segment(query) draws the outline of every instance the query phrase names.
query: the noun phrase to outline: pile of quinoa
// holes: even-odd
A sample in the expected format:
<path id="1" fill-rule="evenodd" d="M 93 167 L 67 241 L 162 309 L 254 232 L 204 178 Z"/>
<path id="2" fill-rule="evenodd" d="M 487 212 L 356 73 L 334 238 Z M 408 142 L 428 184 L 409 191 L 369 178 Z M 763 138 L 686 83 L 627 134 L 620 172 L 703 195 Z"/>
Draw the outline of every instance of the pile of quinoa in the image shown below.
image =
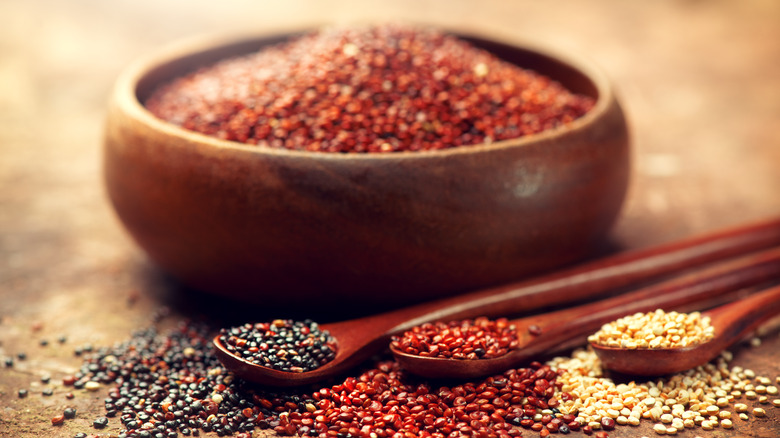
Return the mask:
<path id="1" fill-rule="evenodd" d="M 537 133 L 564 125 L 580 117 L 593 107 L 593 98 L 572 93 L 550 78 L 507 62 L 456 37 L 431 29 L 399 25 L 326 28 L 245 56 L 223 60 L 161 86 L 145 101 L 145 106 L 158 117 L 187 129 L 223 139 L 275 148 L 329 152 L 387 152 L 433 150 L 505 140 Z"/>
<path id="2" fill-rule="evenodd" d="M 213 333 L 206 325 L 183 323 L 171 331 L 163 334 L 152 328 L 136 332 L 129 340 L 83 354 L 85 361 L 78 372 L 62 380 L 68 386 L 96 390 L 103 385 L 111 386 L 104 401 L 106 416 L 95 419 L 94 428 L 119 427 L 118 438 L 175 438 L 181 436 L 197 436 L 204 432 L 214 432 L 220 436 L 251 437 L 256 429 L 272 429 L 280 435 L 292 435 L 328 437 L 393 437 L 404 436 L 437 437 L 471 435 L 490 437 L 514 437 L 523 434 L 517 426 L 532 428 L 544 436 L 556 432 L 567 433 L 580 427 L 573 415 L 561 415 L 557 408 L 562 403 L 558 372 L 539 362 L 472 382 L 439 385 L 405 374 L 395 361 L 379 359 L 370 363 L 362 373 L 313 387 L 290 391 L 256 386 L 235 377 L 217 361 L 210 340 Z"/>
<path id="3" fill-rule="evenodd" d="M 589 342 L 609 347 L 635 349 L 640 348 L 656 349 L 661 348 L 675 348 L 686 347 L 706 342 L 713 338 L 715 328 L 711 326 L 709 316 L 702 316 L 701 312 L 681 313 L 673 311 L 666 312 L 660 308 L 652 312 L 638 313 L 624 317 L 603 325 L 600 330 L 588 338 Z"/>
<path id="4" fill-rule="evenodd" d="M 653 430 L 659 435 L 674 435 L 688 429 L 712 430 L 717 428 L 734 429 L 736 419 L 746 421 L 767 416 L 766 409 L 761 405 L 780 407 L 778 396 L 779 376 L 774 379 L 764 376 L 759 376 L 752 370 L 728 366 L 733 354 L 725 350 L 715 361 L 675 375 L 640 382 L 632 381 L 625 383 L 613 380 L 603 369 L 596 353 L 589 348 L 575 351 L 570 357 L 558 357 L 548 362 L 549 366 L 559 371 L 561 390 L 571 396 L 559 408 L 562 413 L 576 413 L 576 420 L 591 430 L 598 430 L 605 426 L 624 425 L 637 426 L 643 421 L 654 422 Z"/>
<path id="5" fill-rule="evenodd" d="M 279 319 L 270 322 L 249 324 L 220 330 L 220 341 L 227 351 L 247 361 L 263 366 L 278 370 L 290 372 L 301 372 L 313 370 L 330 361 L 335 357 L 337 346 L 336 340 L 326 331 L 320 330 L 318 324 L 311 320 L 299 321 Z"/>
<path id="6" fill-rule="evenodd" d="M 427 357 L 436 357 L 469 360 L 488 359 L 503 356 L 518 345 L 518 336 L 516 328 L 505 317 L 494 320 L 482 317 L 471 320 L 425 323 L 392 338 L 391 345 L 394 349 L 409 354 Z"/>
<path id="7" fill-rule="evenodd" d="M 578 350 L 569 356 L 555 358 L 545 363 L 537 362 L 482 379 L 466 382 L 433 382 L 406 374 L 395 361 L 379 358 L 368 362 L 363 371 L 306 388 L 287 390 L 256 386 L 235 377 L 217 361 L 211 339 L 217 331 L 204 324 L 184 322 L 163 334 L 153 327 L 135 332 L 129 339 L 109 347 L 75 349 L 84 362 L 77 373 L 62 378 L 63 386 L 94 392 L 109 386 L 104 402 L 105 414 L 93 420 L 94 429 L 109 429 L 116 438 L 173 438 L 213 432 L 220 436 L 252 437 L 257 429 L 271 429 L 281 435 L 332 437 L 423 437 L 474 436 L 487 437 L 546 436 L 577 431 L 600 438 L 606 438 L 615 429 L 650 422 L 658 435 L 675 435 L 686 430 L 706 431 L 718 428 L 731 429 L 746 421 L 761 421 L 774 406 L 780 408 L 779 376 L 773 380 L 750 370 L 728 366 L 733 354 L 725 352 L 714 362 L 672 376 L 642 381 L 616 381 L 602 369 L 600 361 L 591 349 Z M 71 407 L 50 420 L 55 428 L 77 415 Z M 270 326 L 300 327 L 292 321 L 281 321 Z M 102 436 L 79 433 L 77 437 Z"/>

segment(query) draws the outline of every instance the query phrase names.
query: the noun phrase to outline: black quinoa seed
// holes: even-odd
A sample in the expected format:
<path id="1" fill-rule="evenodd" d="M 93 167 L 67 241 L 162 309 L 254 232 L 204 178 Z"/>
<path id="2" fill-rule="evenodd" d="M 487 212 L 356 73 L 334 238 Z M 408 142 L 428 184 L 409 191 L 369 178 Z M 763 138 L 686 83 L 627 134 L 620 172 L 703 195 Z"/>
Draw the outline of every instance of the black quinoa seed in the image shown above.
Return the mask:
<path id="1" fill-rule="evenodd" d="M 63 414 L 66 419 L 71 419 L 75 418 L 77 410 L 73 408 L 66 408 L 65 410 L 64 408 Z"/>
<path id="2" fill-rule="evenodd" d="M 6 367 L 12 367 L 14 364 L 14 359 L 11 357 L 7 357 L 4 359 L 4 363 Z"/>
<path id="3" fill-rule="evenodd" d="M 100 429 L 105 428 L 108 424 L 109 421 L 107 417 L 97 417 L 93 422 L 93 427 Z"/>
<path id="4" fill-rule="evenodd" d="M 53 389 L 49 387 L 48 388 L 44 388 L 42 391 L 42 395 L 46 396 L 50 396 L 53 395 Z"/>
<path id="5" fill-rule="evenodd" d="M 24 389 L 19 389 L 17 393 L 19 398 L 25 398 L 28 394 L 28 390 L 23 388 Z"/>

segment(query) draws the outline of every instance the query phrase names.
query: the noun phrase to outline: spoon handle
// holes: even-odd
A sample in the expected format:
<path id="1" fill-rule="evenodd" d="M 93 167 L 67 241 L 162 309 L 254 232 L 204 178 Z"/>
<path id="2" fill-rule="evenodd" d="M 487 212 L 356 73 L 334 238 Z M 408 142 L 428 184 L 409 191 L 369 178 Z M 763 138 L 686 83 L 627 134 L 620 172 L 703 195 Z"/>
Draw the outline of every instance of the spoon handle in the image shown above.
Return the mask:
<path id="1" fill-rule="evenodd" d="M 552 306 L 568 305 L 605 296 L 611 293 L 637 287 L 715 262 L 780 245 L 780 217 L 773 219 L 718 231 L 650 248 L 625 252 L 590 262 L 551 274 L 503 286 L 418 305 L 363 318 L 360 325 L 373 327 L 372 332 L 383 333 L 387 336 L 410 329 L 425 322 L 473 318 L 480 316 L 496 317 L 529 312 Z M 333 325 L 353 324 L 358 321 L 344 321 Z"/>
<path id="2" fill-rule="evenodd" d="M 722 336 L 728 345 L 746 336 L 760 325 L 774 316 L 780 314 L 780 286 L 775 286 L 729 304 L 718 307 L 707 312 L 711 318 L 713 326 L 727 328 L 722 335 L 716 332 L 716 336 Z"/>
<path id="3" fill-rule="evenodd" d="M 527 353 L 546 351 L 558 345 L 563 340 L 570 340 L 587 335 L 597 330 L 604 324 L 615 319 L 638 312 L 646 312 L 661 308 L 665 309 L 696 308 L 711 300 L 741 289 L 757 286 L 780 279 L 780 247 L 779 247 L 724 262 L 626 294 L 593 303 L 514 321 L 519 330 L 533 326 L 532 331 L 539 336 L 526 341 L 531 349 Z"/>

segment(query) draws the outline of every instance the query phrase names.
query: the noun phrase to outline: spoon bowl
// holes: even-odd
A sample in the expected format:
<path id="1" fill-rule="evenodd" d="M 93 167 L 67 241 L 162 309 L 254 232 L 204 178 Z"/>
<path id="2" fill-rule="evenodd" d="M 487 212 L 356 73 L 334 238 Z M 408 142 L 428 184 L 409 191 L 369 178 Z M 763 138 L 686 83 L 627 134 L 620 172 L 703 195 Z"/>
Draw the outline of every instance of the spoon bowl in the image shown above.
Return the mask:
<path id="1" fill-rule="evenodd" d="M 590 344 L 599 357 L 604 368 L 629 375 L 658 376 L 676 373 L 707 363 L 735 343 L 743 339 L 763 323 L 772 317 L 780 314 L 780 287 L 773 287 L 735 302 L 726 304 L 704 312 L 701 315 L 711 317 L 711 324 L 714 329 L 714 337 L 707 341 L 683 347 L 669 348 L 639 348 L 633 349 L 609 347 L 595 343 Z"/>
<path id="2" fill-rule="evenodd" d="M 221 341 L 219 335 L 215 336 L 213 341 L 217 357 L 222 364 L 240 378 L 264 385 L 277 386 L 301 386 L 322 381 L 340 374 L 348 370 L 370 355 L 372 351 L 377 351 L 371 344 L 378 343 L 381 339 L 375 339 L 371 342 L 350 342 L 350 325 L 327 324 L 322 326 L 334 337 L 339 340 L 339 347 L 333 360 L 313 370 L 300 373 L 293 373 L 262 366 L 248 361 L 230 352 Z"/>
<path id="3" fill-rule="evenodd" d="M 386 343 L 390 335 L 378 330 L 373 330 L 369 327 L 382 327 L 378 317 L 368 317 L 360 319 L 321 325 L 321 329 L 330 333 L 338 342 L 335 356 L 332 360 L 313 370 L 298 373 L 282 371 L 259 365 L 248 361 L 230 352 L 221 341 L 218 334 L 213 340 L 217 357 L 224 366 L 229 369 L 237 376 L 246 380 L 261 384 L 280 387 L 287 386 L 302 386 L 325 380 L 345 372 L 381 349 Z"/>

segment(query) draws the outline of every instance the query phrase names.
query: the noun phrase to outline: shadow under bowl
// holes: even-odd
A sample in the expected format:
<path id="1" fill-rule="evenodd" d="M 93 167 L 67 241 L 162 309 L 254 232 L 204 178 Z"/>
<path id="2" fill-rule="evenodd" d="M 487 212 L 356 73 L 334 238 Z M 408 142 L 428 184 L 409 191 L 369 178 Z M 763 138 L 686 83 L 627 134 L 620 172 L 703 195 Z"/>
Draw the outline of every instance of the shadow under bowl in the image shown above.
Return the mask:
<path id="1" fill-rule="evenodd" d="M 572 91 L 592 96 L 597 102 L 589 113 L 564 127 L 513 140 L 436 151 L 381 154 L 342 154 L 280 150 L 226 141 L 185 130 L 153 116 L 142 104 L 157 86 L 199 68 L 231 56 L 247 54 L 296 35 L 290 34 L 192 42 L 163 50 L 130 66 L 118 79 L 109 107 L 103 154 L 104 175 L 108 194 L 121 222 L 154 262 L 188 286 L 234 299 L 286 308 L 318 308 L 331 305 L 362 307 L 363 312 L 436 298 L 507 282 L 583 259 L 598 247 L 616 219 L 625 195 L 629 176 L 629 137 L 624 115 L 607 80 L 600 71 L 581 59 L 528 45 L 508 44 L 473 35 L 457 35 L 505 60 L 553 78 Z"/>

